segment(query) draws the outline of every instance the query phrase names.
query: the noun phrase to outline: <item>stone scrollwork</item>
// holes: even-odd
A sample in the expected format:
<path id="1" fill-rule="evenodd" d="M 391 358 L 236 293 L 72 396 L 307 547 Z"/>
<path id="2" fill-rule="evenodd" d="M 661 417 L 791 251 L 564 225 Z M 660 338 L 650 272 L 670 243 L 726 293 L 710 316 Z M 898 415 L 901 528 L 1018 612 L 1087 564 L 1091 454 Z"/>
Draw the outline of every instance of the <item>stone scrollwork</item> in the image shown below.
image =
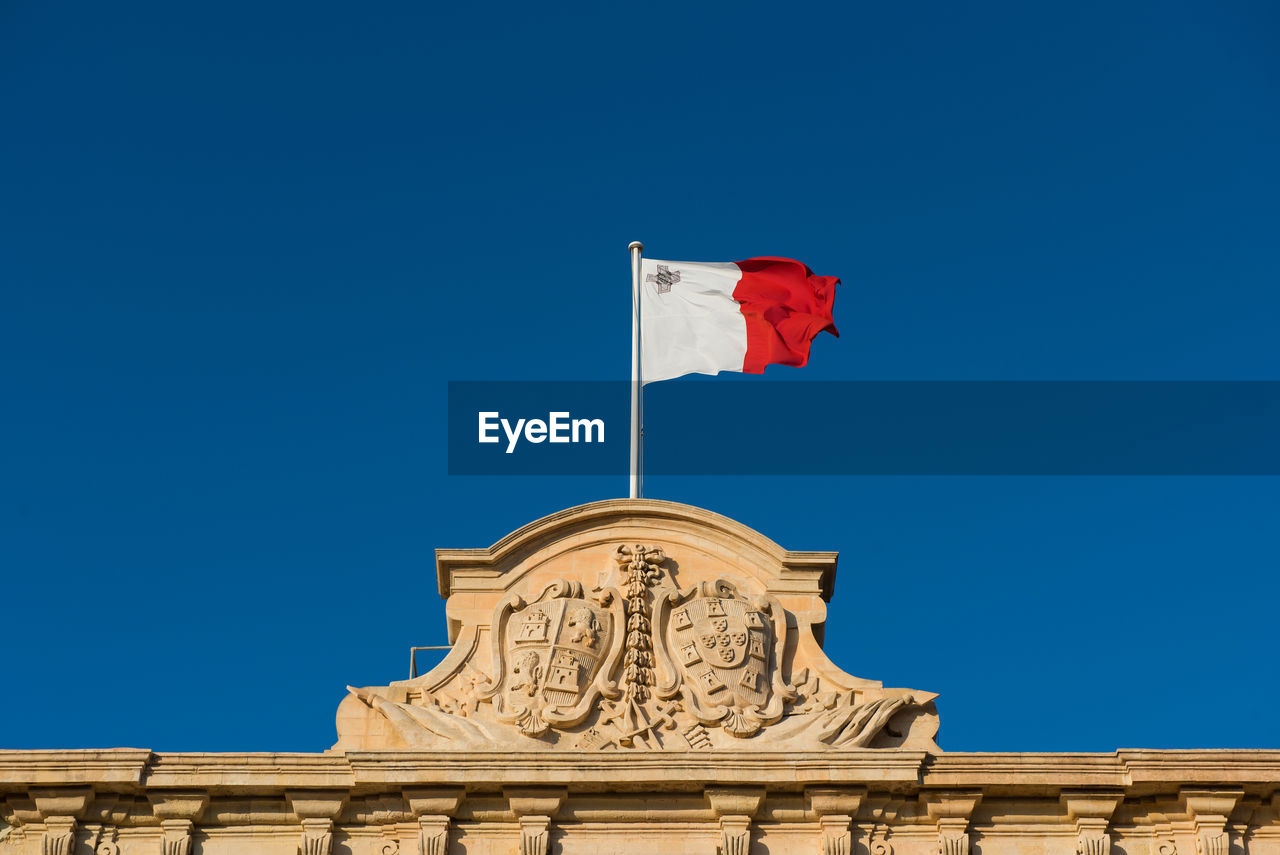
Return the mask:
<path id="1" fill-rule="evenodd" d="M 879 736 L 891 719 L 901 711 L 916 704 L 914 696 L 908 694 L 875 699 L 861 703 L 847 703 L 820 715 L 817 722 L 818 731 L 817 736 L 820 741 L 834 747 L 850 748 L 868 746 Z"/>
<path id="2" fill-rule="evenodd" d="M 888 837 L 888 829 L 878 825 L 873 830 L 869 840 L 868 848 L 871 855 L 893 855 L 894 850 L 891 842 Z"/>

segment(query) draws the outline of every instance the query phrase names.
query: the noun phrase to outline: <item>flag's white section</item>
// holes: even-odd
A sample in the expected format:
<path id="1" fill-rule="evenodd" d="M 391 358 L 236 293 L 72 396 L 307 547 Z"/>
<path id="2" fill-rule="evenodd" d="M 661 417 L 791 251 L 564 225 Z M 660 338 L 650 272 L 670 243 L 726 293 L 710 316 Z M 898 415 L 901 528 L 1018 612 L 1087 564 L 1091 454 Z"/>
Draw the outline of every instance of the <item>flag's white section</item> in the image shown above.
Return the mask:
<path id="1" fill-rule="evenodd" d="M 732 263 L 704 263 L 664 261 L 644 258 L 642 262 L 641 291 L 641 376 L 644 384 L 694 373 L 715 374 L 721 371 L 742 371 L 747 348 L 746 322 L 739 305 L 733 298 L 734 289 L 742 275 L 739 267 Z"/>

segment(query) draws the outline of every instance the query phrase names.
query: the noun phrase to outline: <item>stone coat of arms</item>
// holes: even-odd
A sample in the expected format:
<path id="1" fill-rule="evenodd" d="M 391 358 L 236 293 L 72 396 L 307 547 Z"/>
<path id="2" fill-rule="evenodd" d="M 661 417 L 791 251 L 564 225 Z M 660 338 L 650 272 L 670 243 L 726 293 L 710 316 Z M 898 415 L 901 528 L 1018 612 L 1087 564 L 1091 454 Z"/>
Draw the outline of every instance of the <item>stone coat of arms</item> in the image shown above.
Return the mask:
<path id="1" fill-rule="evenodd" d="M 794 689 L 782 680 L 775 653 L 777 645 L 785 645 L 787 626 L 782 608 L 771 596 L 752 601 L 741 595 L 733 584 L 721 579 L 685 592 L 674 592 L 659 602 L 658 625 L 665 643 L 659 646 L 664 675 L 658 686 L 659 697 L 672 697 L 684 687 L 689 711 L 704 725 L 718 724 L 733 736 L 746 737 L 782 717 L 784 703 L 794 697 Z"/>
<path id="2" fill-rule="evenodd" d="M 494 632 L 494 661 L 503 665 L 487 694 L 493 701 L 499 720 L 515 723 L 526 736 L 541 736 L 550 726 L 567 727 L 578 723 L 588 715 L 604 683 L 601 664 L 616 657 L 622 638 L 614 629 L 618 623 L 609 606 L 612 596 L 593 601 L 585 596 L 581 583 L 561 580 L 548 585 L 531 603 L 515 596 L 500 606 Z"/>

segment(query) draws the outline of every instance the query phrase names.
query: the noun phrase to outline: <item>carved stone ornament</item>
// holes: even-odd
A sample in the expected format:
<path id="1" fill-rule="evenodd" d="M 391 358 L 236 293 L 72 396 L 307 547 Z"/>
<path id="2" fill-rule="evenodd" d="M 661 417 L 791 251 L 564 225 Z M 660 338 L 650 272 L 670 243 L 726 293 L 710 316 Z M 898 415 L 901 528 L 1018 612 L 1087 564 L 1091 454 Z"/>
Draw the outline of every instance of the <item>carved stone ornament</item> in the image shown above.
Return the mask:
<path id="1" fill-rule="evenodd" d="M 499 721 L 516 724 L 524 735 L 540 736 L 551 726 L 564 728 L 580 723 L 592 710 L 593 705 L 608 684 L 601 665 L 616 660 L 623 638 L 614 628 L 623 622 L 612 593 L 593 592 L 595 599 L 586 598 L 581 583 L 562 579 L 547 586 L 528 604 L 517 594 L 500 604 L 495 620 L 493 662 L 498 663 L 492 687 L 481 696 L 492 700 Z"/>
<path id="2" fill-rule="evenodd" d="M 329 819 L 315 818 L 307 818 L 302 820 L 302 838 L 299 848 L 300 855 L 330 855 L 332 849 L 333 831 L 333 821 Z"/>
<path id="3" fill-rule="evenodd" d="M 776 661 L 775 649 L 786 645 L 787 626 L 784 611 L 773 596 L 749 600 L 728 580 L 720 579 L 685 592 L 672 591 L 658 601 L 656 619 L 659 626 L 658 665 L 663 678 L 657 688 L 658 697 L 669 698 L 681 695 L 689 712 L 703 725 L 717 725 L 736 738 L 748 737 L 782 717 L 785 702 L 795 698 L 795 689 L 783 681 Z"/>
<path id="4" fill-rule="evenodd" d="M 69 817 L 50 817 L 45 821 L 46 829 L 41 841 L 41 855 L 71 855 L 75 847 L 75 839 L 76 821 Z"/>
<path id="5" fill-rule="evenodd" d="M 614 500 L 570 509 L 525 527 L 487 550 L 440 551 L 436 556 L 453 648 L 429 673 L 387 686 L 352 688 L 338 715 L 339 749 L 486 750 L 714 750 L 739 747 L 748 739 L 778 750 L 813 751 L 879 747 L 908 747 L 934 751 L 937 720 L 932 694 L 884 688 L 878 682 L 852 677 L 831 663 L 819 646 L 834 572 L 834 553 L 791 553 L 733 521 L 687 506 L 649 500 Z"/>

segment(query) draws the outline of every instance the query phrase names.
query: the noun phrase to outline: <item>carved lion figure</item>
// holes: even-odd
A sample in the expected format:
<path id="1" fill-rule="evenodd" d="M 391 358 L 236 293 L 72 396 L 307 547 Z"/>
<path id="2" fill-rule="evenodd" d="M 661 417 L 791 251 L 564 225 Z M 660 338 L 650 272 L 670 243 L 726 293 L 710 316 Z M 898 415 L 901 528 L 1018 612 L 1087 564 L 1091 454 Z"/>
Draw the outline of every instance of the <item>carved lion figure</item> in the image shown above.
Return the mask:
<path id="1" fill-rule="evenodd" d="M 542 675 L 542 669 L 540 659 L 537 653 L 533 651 L 526 651 L 517 655 L 514 661 L 512 669 L 512 679 L 509 687 L 512 692 L 523 691 L 528 697 L 532 697 L 536 694 Z"/>
<path id="2" fill-rule="evenodd" d="M 600 627 L 591 609 L 584 606 L 575 609 L 570 613 L 567 625 L 570 632 L 570 642 L 576 644 L 582 644 L 589 648 L 593 649 L 600 633 Z"/>

